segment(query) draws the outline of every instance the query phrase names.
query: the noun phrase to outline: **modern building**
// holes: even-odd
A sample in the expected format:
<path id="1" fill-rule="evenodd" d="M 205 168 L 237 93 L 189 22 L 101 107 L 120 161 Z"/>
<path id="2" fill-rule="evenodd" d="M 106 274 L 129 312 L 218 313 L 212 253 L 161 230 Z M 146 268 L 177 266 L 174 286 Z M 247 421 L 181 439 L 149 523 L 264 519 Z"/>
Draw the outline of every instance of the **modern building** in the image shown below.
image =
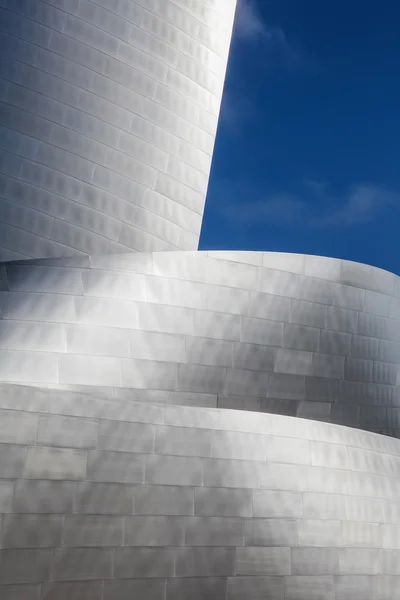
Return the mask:
<path id="1" fill-rule="evenodd" d="M 400 406 L 400 278 L 378 268 L 330 258 L 266 252 L 197 252 L 198 241 L 237 0 L 5 0 L 0 1 L 0 119 L 0 549 L 0 599 L 5 600 L 206 600 L 393 600 L 400 595 Z"/>
<path id="2" fill-rule="evenodd" d="M 198 242 L 223 87 L 236 0 L 206 2 L 158 0 L 98 0 L 3 0 L 0 8 L 1 70 L 1 201 L 0 260 L 7 260 L 135 251 L 196 250 Z"/>

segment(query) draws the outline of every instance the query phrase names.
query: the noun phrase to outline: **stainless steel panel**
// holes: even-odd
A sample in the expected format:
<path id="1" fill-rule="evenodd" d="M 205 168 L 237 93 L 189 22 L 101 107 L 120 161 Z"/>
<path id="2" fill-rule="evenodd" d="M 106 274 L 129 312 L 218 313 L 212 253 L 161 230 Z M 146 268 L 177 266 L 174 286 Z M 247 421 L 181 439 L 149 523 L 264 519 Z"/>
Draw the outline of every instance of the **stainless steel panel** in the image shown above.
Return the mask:
<path id="1" fill-rule="evenodd" d="M 379 589 L 386 600 L 397 595 L 399 566 L 398 530 L 400 519 L 397 503 L 400 446 L 397 441 L 381 435 L 317 422 L 309 423 L 288 417 L 179 406 L 162 411 L 170 425 L 161 424 L 160 411 L 149 411 L 150 406 L 130 401 L 128 395 L 123 402 L 131 408 L 122 419 L 120 400 L 55 390 L 1 386 L 0 409 L 13 401 L 13 415 L 36 419 L 38 410 L 52 413 L 40 416 L 39 436 L 34 447 L 31 433 L 17 445 L 8 437 L 0 451 L 0 504 L 3 515 L 2 520 L 0 587 L 5 599 L 14 585 L 22 595 L 38 581 L 48 598 L 65 598 L 74 593 L 91 600 L 100 600 L 98 582 L 103 581 L 105 598 L 133 593 L 160 600 L 166 588 L 170 598 L 213 596 L 239 598 L 243 592 L 251 598 L 275 597 L 298 600 L 343 598 L 379 598 Z M 96 450 L 74 450 L 80 441 Z M 47 446 L 57 442 L 57 430 L 63 449 Z M 145 407 L 147 411 L 147 423 L 139 427 Z M 48 481 L 53 477 L 62 477 L 63 481 Z M 153 448 L 154 428 L 158 434 Z M 322 466 L 309 466 L 311 448 L 311 462 Z M 21 477 L 39 478 L 25 481 Z"/>
<path id="2" fill-rule="evenodd" d="M 52 0 L 51 4 L 34 0 L 34 3 L 7 3 L 2 9 L 3 53 L 17 60 L 11 73 L 7 61 L 0 71 L 7 80 L 12 74 L 16 83 L 23 83 L 17 94 L 7 91 L 7 112 L 21 111 L 16 128 L 30 133 L 23 148 L 19 137 L 12 133 L 4 139 L 7 152 L 12 152 L 16 144 L 29 155 L 29 141 L 53 177 L 69 174 L 87 183 L 95 193 L 98 184 L 121 198 L 129 198 L 130 191 L 119 174 L 154 190 L 157 174 L 169 171 L 176 180 L 176 186 L 190 186 L 199 192 L 192 198 L 198 213 L 202 215 L 210 167 L 210 156 L 215 136 L 235 7 L 234 1 L 221 13 L 210 8 L 202 12 L 201 23 L 173 3 L 134 4 L 121 0 L 113 6 L 98 3 Z M 20 232 L 10 248 L 8 241 L 0 253 L 3 260 L 10 257 L 10 250 L 29 256 L 61 256 L 72 252 L 59 244 L 66 244 L 62 231 L 54 227 L 48 235 L 45 249 L 41 241 L 44 229 L 38 231 L 32 219 L 26 226 L 30 236 Z M 199 228 L 191 237 L 185 236 L 183 226 L 178 224 L 176 246 L 187 250 L 198 242 Z M 37 140 L 43 140 L 47 130 L 54 144 L 72 152 L 68 154 L 56 148 L 38 148 Z M 148 249 L 157 249 L 158 245 L 150 233 L 156 229 L 154 213 L 152 230 L 146 235 Z M 81 230 L 80 250 L 87 252 L 88 230 Z M 133 234 L 132 247 L 140 249 L 142 233 Z M 95 179 L 91 179 L 95 164 L 107 165 L 110 172 L 96 170 Z M 165 242 L 169 236 L 166 224 L 156 232 Z M 102 233 L 102 224 L 92 222 L 97 233 Z M 140 196 L 132 197 L 133 204 L 139 206 Z M 72 117 L 71 108 L 76 109 L 73 121 L 62 115 Z M 111 177 L 115 184 L 112 189 L 107 182 Z M 34 76 L 31 64 L 39 69 Z M 41 95 L 32 96 L 36 88 Z M 126 134 L 127 129 L 139 137 Z M 84 159 L 95 161 L 89 165 Z M 47 111 L 41 110 L 47 102 Z M 73 129 L 61 128 L 66 124 Z M 152 175 L 149 167 L 156 169 Z M 222 55 L 217 56 L 212 48 Z"/>
<path id="3" fill-rule="evenodd" d="M 172 252 L 197 248 L 236 2 L 232 0 L 70 0 L 3 0 L 1 11 L 1 142 L 0 259 L 20 261 L 0 268 L 0 379 L 11 384 L 0 385 L 0 596 L 6 600 L 93 600 L 138 597 L 150 600 L 273 598 L 277 600 L 392 600 L 399 595 L 399 443 L 389 436 L 400 436 L 400 354 L 399 285 L 397 276 L 372 267 L 333 259 L 280 253 Z M 387 436 L 303 419 L 306 417 L 383 432 Z M 52 259 L 25 262 L 26 257 Z"/>

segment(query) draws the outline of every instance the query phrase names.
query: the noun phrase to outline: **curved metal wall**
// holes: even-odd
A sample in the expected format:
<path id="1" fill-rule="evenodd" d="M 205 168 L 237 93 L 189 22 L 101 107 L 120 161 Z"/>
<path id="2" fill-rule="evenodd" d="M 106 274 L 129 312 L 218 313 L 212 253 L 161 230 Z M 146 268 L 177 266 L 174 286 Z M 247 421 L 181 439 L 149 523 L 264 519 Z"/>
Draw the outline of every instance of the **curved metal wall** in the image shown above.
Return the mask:
<path id="1" fill-rule="evenodd" d="M 197 249 L 230 42 L 236 0 L 1 0 L 0 12 L 0 260 L 115 252 Z"/>
<path id="2" fill-rule="evenodd" d="M 78 394 L 0 386 L 0 510 L 2 517 L 0 560 L 0 597 L 4 600 L 244 600 L 395 600 L 400 594 L 400 516 L 398 498 L 400 491 L 400 441 L 344 427 L 279 416 L 224 410 L 167 406 L 85 397 Z"/>
<path id="3" fill-rule="evenodd" d="M 213 252 L 166 253 L 96 256 L 77 260 L 9 264 L 3 267 L 3 290 L 0 294 L 0 381 L 31 384 L 99 392 L 115 397 L 271 412 L 339 423 L 400 437 L 400 278 L 383 270 L 356 263 L 312 256 L 268 253 Z"/>
<path id="4" fill-rule="evenodd" d="M 400 442 L 362 429 L 400 437 L 400 277 L 370 266 L 314 256 L 242 252 L 154 252 L 197 248 L 224 79 L 236 0 L 0 0 L 0 260 L 45 257 L 50 259 L 0 263 L 0 597 L 5 600 L 126 600 L 136 597 L 148 600 L 261 600 L 392 600 L 400 594 L 399 530 Z M 340 423 L 357 429 L 292 417 Z"/>

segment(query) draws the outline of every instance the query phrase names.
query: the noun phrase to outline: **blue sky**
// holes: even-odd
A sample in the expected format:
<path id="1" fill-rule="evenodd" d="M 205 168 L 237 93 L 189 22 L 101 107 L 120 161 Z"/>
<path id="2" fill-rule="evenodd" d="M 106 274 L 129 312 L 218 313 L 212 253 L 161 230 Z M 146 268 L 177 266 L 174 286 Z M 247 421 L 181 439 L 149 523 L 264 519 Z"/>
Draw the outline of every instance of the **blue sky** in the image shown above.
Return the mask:
<path id="1" fill-rule="evenodd" d="M 317 0 L 240 0 L 238 9 L 209 189 L 200 248 L 271 250 L 326 255 L 369 263 L 400 274 L 400 4 L 397 0 L 372 1 L 368 0 L 336 0 L 332 2 Z"/>

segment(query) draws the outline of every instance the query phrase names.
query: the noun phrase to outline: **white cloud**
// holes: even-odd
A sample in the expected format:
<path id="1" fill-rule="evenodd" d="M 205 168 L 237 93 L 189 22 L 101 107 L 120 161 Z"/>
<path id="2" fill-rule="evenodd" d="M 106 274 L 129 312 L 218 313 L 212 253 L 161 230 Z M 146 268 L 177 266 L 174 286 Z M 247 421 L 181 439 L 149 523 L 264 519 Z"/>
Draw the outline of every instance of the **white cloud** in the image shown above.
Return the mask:
<path id="1" fill-rule="evenodd" d="M 327 191 L 327 186 L 319 182 L 306 181 L 304 193 L 299 195 L 287 193 L 269 195 L 251 202 L 236 202 L 223 209 L 225 215 L 234 220 L 250 226 L 258 225 L 264 223 L 270 226 L 292 229 L 314 229 L 343 228 L 360 225 L 371 222 L 382 211 L 388 207 L 400 207 L 400 193 L 377 185 L 369 184 L 356 184 L 349 187 L 341 197 L 330 196 Z"/>
<path id="2" fill-rule="evenodd" d="M 256 7 L 256 0 L 238 0 L 235 20 L 234 35 L 240 42 L 250 44 L 258 42 L 260 46 L 259 51 L 253 60 L 252 65 L 261 71 L 261 78 L 268 71 L 278 68 L 291 69 L 297 59 L 296 54 L 289 45 L 283 31 L 278 27 L 273 27 L 266 23 Z M 227 83 L 221 113 L 221 121 L 234 130 L 239 131 L 244 122 L 249 120 L 249 116 L 254 114 L 255 107 L 247 88 L 244 75 L 234 73 Z M 239 81 L 237 76 L 242 77 Z"/>
<path id="3" fill-rule="evenodd" d="M 279 51 L 285 54 L 291 51 L 284 32 L 280 27 L 269 25 L 264 19 L 255 6 L 255 0 L 238 0 L 235 21 L 235 34 L 244 41 L 254 41 L 261 40 L 268 45 L 269 50 Z"/>
<path id="4" fill-rule="evenodd" d="M 249 40 L 253 40 L 264 36 L 266 31 L 266 26 L 264 22 L 251 0 L 238 0 L 235 21 L 235 33 L 240 37 Z"/>
<path id="5" fill-rule="evenodd" d="M 240 43 L 249 45 L 258 44 L 257 52 L 250 48 L 253 55 L 246 60 L 251 60 L 251 72 L 253 78 L 263 79 L 274 72 L 301 73 L 308 75 L 313 75 L 320 70 L 315 62 L 299 48 L 289 43 L 284 31 L 278 26 L 272 25 L 267 22 L 264 15 L 257 8 L 257 0 L 238 0 L 234 30 L 234 36 Z M 229 73 L 225 89 L 224 98 L 221 109 L 221 121 L 238 132 L 245 122 L 249 121 L 249 115 L 253 117 L 258 103 L 252 98 L 251 83 L 247 82 L 246 71 L 232 69 Z M 258 75 L 253 75 L 256 70 Z M 244 52 L 243 56 L 247 56 Z"/>
<path id="6" fill-rule="evenodd" d="M 248 97 L 243 92 L 239 91 L 236 94 L 226 89 L 220 115 L 220 122 L 227 126 L 231 133 L 240 134 L 244 123 L 249 122 L 250 120 L 255 114 L 256 109 L 252 100 Z"/>
<path id="7" fill-rule="evenodd" d="M 262 70 L 283 69 L 296 72 L 298 71 L 310 74 L 314 74 L 320 70 L 315 60 L 307 55 L 303 50 L 289 42 L 284 31 L 278 26 L 270 24 L 257 8 L 257 0 L 238 0 L 235 21 L 234 32 L 234 36 L 242 42 L 249 43 L 258 43 L 261 45 L 259 54 L 253 58 Z"/>

